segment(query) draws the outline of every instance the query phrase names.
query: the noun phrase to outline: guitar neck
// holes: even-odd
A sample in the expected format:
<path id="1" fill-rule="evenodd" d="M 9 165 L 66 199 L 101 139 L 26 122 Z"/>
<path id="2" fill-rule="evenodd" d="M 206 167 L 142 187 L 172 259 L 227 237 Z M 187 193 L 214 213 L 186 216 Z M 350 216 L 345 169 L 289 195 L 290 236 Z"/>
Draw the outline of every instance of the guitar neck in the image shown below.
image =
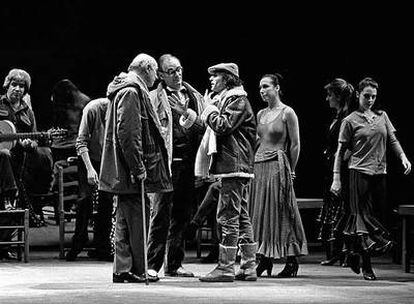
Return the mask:
<path id="1" fill-rule="evenodd" d="M 0 134 L 0 142 L 3 141 L 10 141 L 22 139 L 40 139 L 49 138 L 50 136 L 48 132 L 33 132 L 29 133 L 16 133 L 4 134 Z"/>

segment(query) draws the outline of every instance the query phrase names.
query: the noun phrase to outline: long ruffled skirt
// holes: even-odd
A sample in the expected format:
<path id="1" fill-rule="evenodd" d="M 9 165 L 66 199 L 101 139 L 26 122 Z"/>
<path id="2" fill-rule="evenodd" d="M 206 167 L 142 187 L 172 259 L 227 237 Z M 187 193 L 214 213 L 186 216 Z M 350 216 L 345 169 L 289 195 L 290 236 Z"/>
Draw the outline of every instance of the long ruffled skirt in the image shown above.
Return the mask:
<path id="1" fill-rule="evenodd" d="M 360 250 L 380 253 L 389 248 L 392 243 L 390 233 L 379 220 L 379 216 L 386 216 L 379 214 L 380 207 L 385 204 L 385 175 L 375 175 L 371 176 L 366 174 L 361 173 L 355 170 L 350 170 L 350 194 L 349 201 L 350 205 L 349 212 L 345 217 L 345 224 L 343 232 L 348 241 L 347 249 L 356 251 Z"/>
<path id="2" fill-rule="evenodd" d="M 252 182 L 250 196 L 249 213 L 251 218 L 255 241 L 258 243 L 258 253 L 277 259 L 289 256 L 298 256 L 308 254 L 307 243 L 291 180 L 290 179 L 290 168 L 287 162 L 280 159 L 282 157 L 286 159 L 285 154 L 278 156 L 278 160 L 273 160 L 261 162 L 255 164 L 254 173 L 255 177 Z"/>

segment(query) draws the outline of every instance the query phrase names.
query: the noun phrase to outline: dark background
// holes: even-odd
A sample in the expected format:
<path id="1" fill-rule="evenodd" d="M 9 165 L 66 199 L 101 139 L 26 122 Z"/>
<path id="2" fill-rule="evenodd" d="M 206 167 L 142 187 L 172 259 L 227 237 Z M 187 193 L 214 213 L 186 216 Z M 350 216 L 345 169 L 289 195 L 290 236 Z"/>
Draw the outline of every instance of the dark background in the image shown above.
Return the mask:
<path id="1" fill-rule="evenodd" d="M 343 2 L 335 7 L 331 4 L 322 10 L 297 4 L 290 8 L 281 7 L 276 1 L 273 5 L 261 3 L 245 5 L 238 3 L 226 5 L 213 2 L 189 2 L 184 5 L 159 3 L 121 2 L 109 5 L 84 1 L 32 1 L 33 3 L 2 4 L 0 11 L 0 77 L 5 77 L 10 69 L 16 67 L 26 69 L 32 77 L 31 97 L 40 129 L 50 128 L 52 109 L 50 95 L 54 84 L 60 79 L 69 78 L 86 94 L 93 98 L 105 96 L 107 85 L 118 72 L 125 71 L 135 55 L 143 51 L 157 58 L 164 53 L 171 53 L 179 57 L 184 68 L 184 78 L 203 93 L 208 85 L 207 66 L 221 62 L 234 62 L 239 65 L 240 73 L 255 111 L 265 106 L 257 93 L 260 76 L 266 73 L 278 72 L 285 76 L 282 85 L 284 102 L 294 108 L 299 118 L 302 149 L 297 169 L 296 193 L 300 197 L 321 197 L 323 173 L 321 168 L 324 133 L 332 113 L 326 103 L 324 85 L 336 77 L 342 77 L 356 85 L 363 77 L 370 76 L 380 82 L 379 98 L 398 131 L 397 135 L 410 160 L 414 161 L 414 147 L 411 137 L 412 128 L 411 91 L 412 86 L 411 69 L 413 61 L 412 24 L 408 8 L 388 6 L 382 12 L 374 11 L 372 6 L 364 7 Z M 399 161 L 390 153 L 388 178 L 390 206 L 413 199 L 414 182 L 412 175 L 404 178 Z"/>

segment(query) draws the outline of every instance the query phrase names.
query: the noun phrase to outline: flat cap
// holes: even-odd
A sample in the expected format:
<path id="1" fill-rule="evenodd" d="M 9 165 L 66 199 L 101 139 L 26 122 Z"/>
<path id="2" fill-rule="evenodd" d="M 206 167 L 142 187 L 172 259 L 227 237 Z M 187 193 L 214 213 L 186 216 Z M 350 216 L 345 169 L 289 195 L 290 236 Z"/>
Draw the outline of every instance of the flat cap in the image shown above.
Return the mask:
<path id="1" fill-rule="evenodd" d="M 209 74 L 213 74 L 216 72 L 220 71 L 224 71 L 228 72 L 233 75 L 239 77 L 239 70 L 237 64 L 233 63 L 219 63 L 208 68 L 208 72 Z"/>

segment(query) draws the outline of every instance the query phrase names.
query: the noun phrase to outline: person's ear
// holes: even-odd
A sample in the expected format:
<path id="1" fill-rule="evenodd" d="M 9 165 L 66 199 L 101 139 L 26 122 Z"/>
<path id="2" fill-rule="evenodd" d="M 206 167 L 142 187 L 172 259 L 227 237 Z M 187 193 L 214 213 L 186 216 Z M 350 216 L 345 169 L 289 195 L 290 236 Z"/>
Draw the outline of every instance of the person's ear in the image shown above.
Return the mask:
<path id="1" fill-rule="evenodd" d="M 279 84 L 275 86 L 275 90 L 279 93 L 280 89 L 280 85 Z"/>

